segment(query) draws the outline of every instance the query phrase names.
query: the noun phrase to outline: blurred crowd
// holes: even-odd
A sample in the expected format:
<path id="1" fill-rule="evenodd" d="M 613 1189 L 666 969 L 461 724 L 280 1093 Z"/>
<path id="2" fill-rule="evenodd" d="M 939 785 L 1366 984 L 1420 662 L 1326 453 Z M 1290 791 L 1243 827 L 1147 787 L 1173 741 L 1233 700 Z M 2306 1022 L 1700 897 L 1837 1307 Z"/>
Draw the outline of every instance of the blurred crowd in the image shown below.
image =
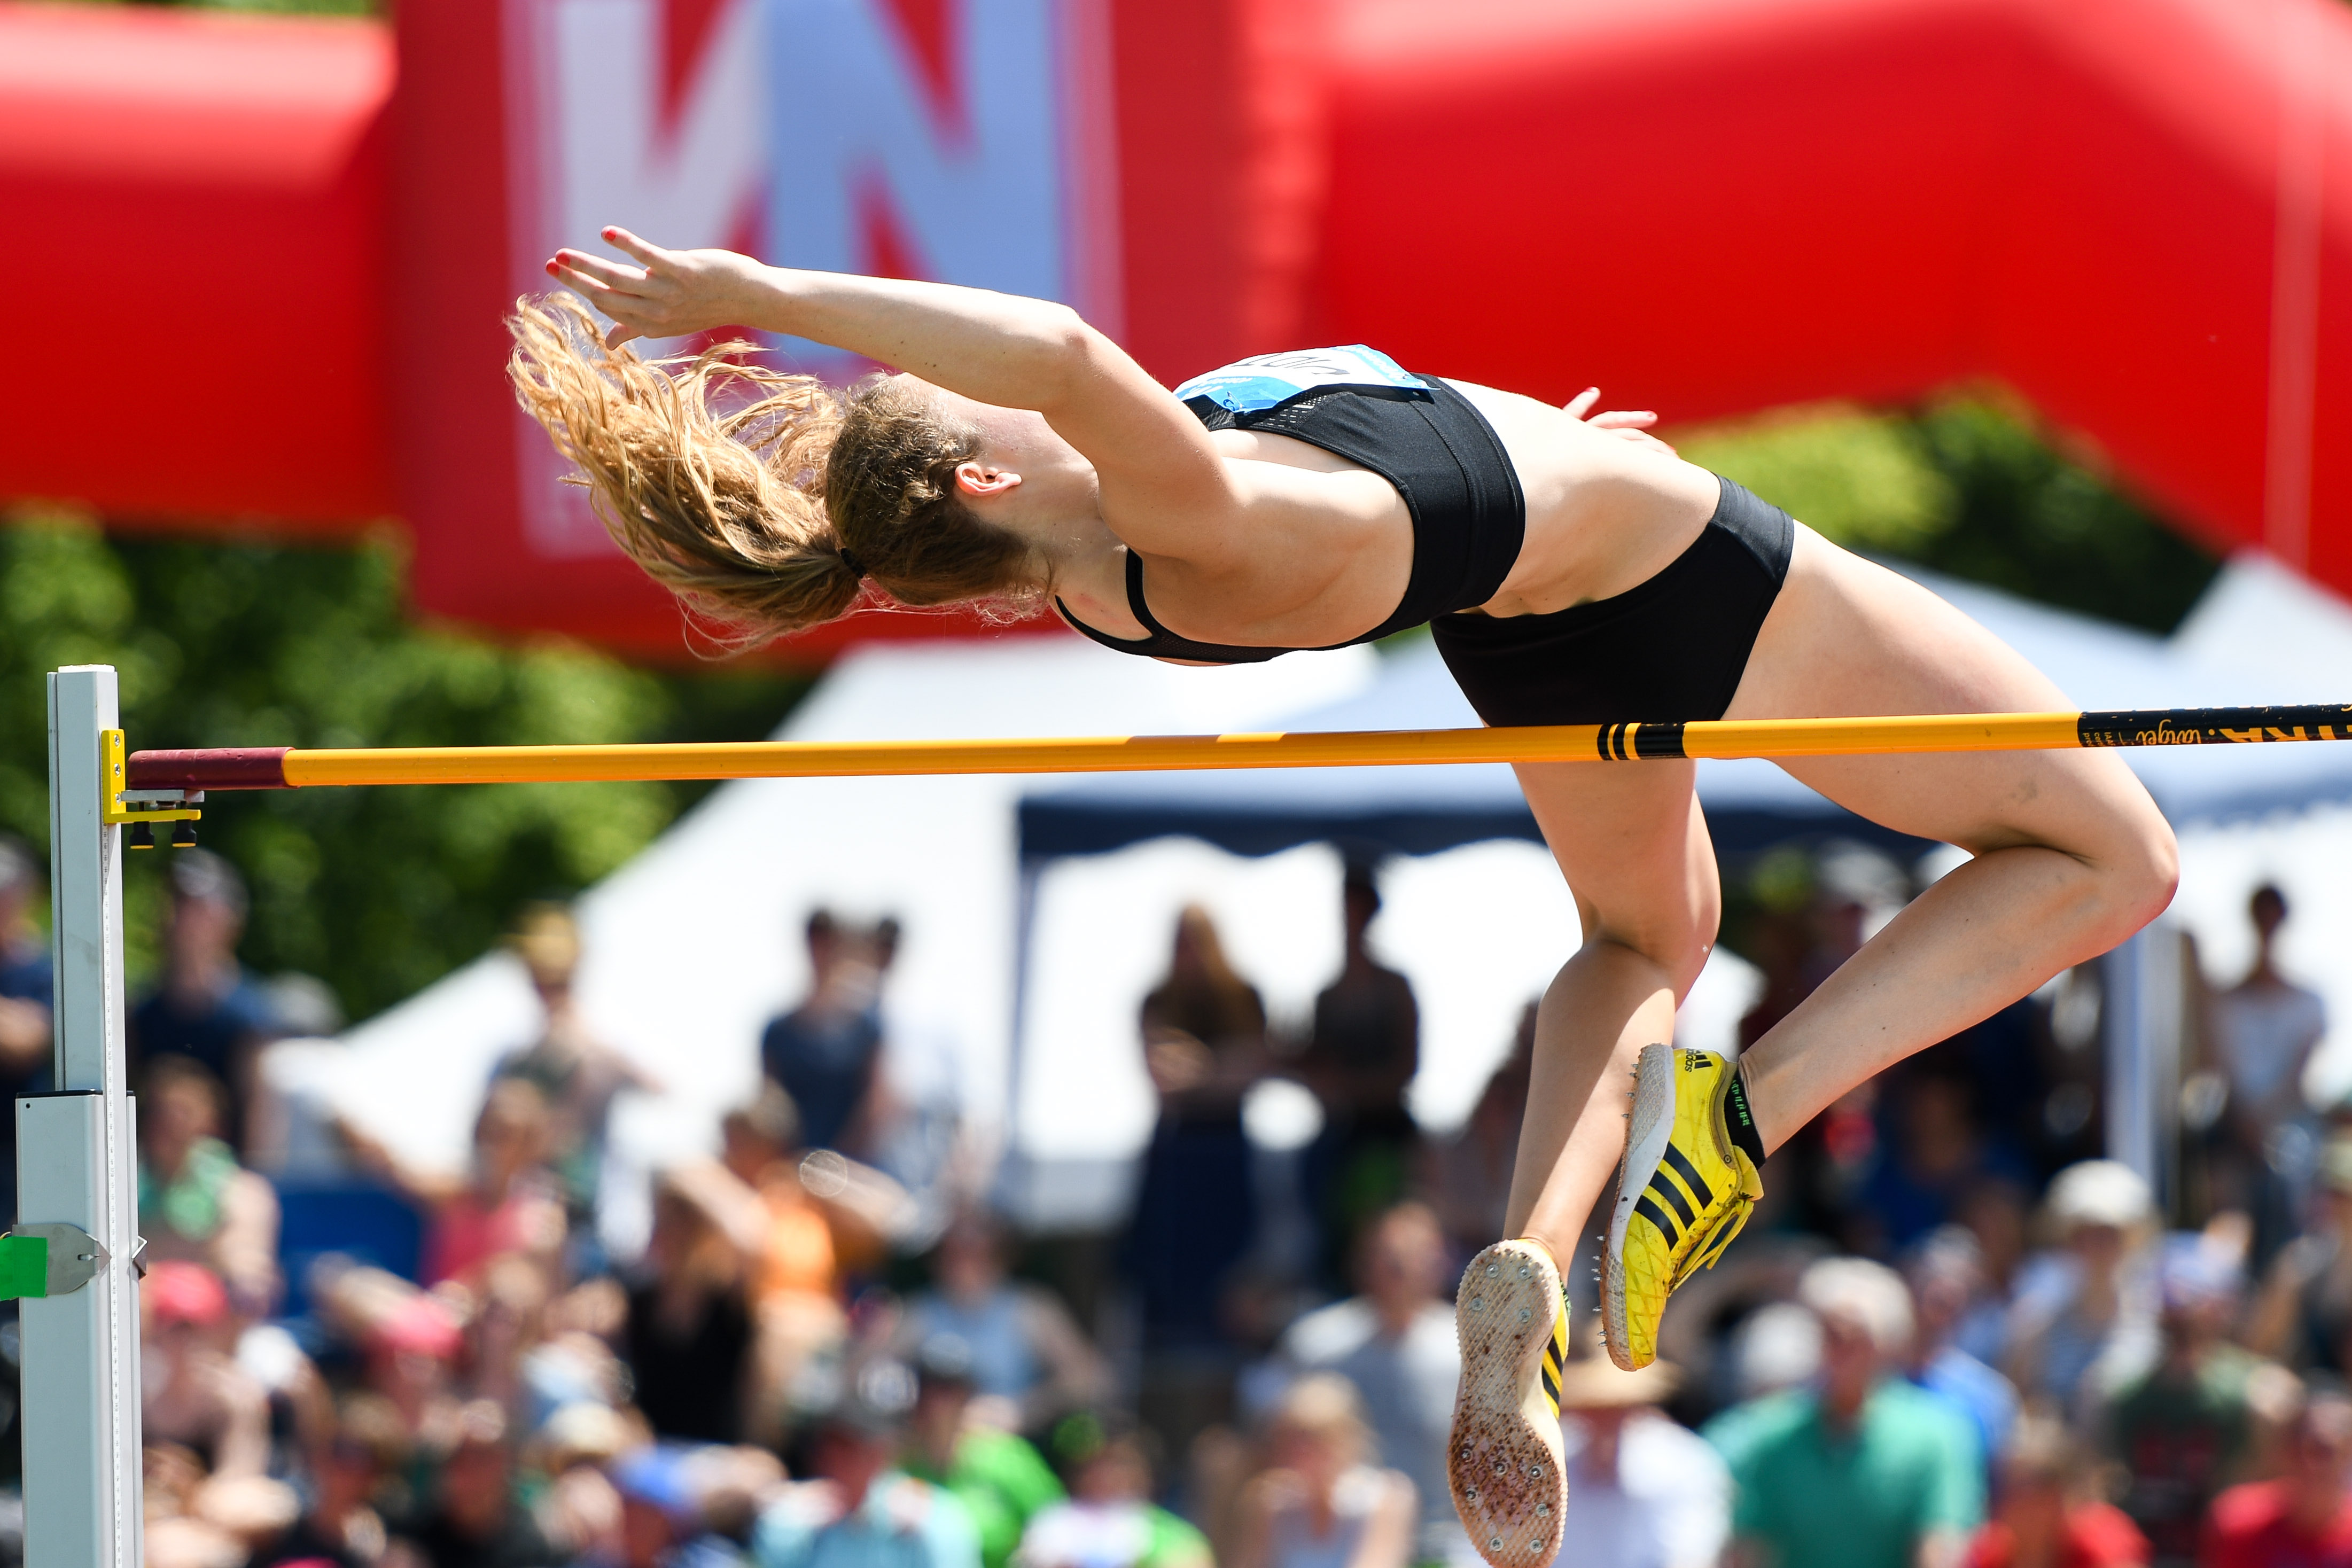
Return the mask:
<path id="1" fill-rule="evenodd" d="M 818 911 L 805 924 L 809 988 L 758 1040 L 759 1086 L 711 1128 L 708 1154 L 654 1172 L 642 1249 L 609 1244 L 610 1125 L 623 1096 L 660 1093 L 657 1072 L 598 1039 L 572 1000 L 582 940 L 561 905 L 521 911 L 509 941 L 540 998 L 540 1024 L 486 1075 L 463 1170 L 419 1170 L 355 1122 L 333 1128 L 348 1174 L 331 1194 L 273 1176 L 263 1060 L 277 1040 L 333 1027 L 301 986 L 257 980 L 236 958 L 246 895 L 232 865 L 194 850 L 173 854 L 159 973 L 129 1019 L 140 1101 L 146 1543 L 154 1568 L 1386 1568 L 1476 1563 L 1447 1500 L 1444 1451 L 1458 1364 L 1450 1289 L 1464 1259 L 1501 1232 L 1530 1072 L 1534 1008 L 1462 1127 L 1434 1135 L 1412 1113 L 1421 1032 L 1412 985 L 1376 954 L 1377 871 L 1354 865 L 1343 883 L 1344 958 L 1305 1018 L 1276 1020 L 1205 911 L 1181 914 L 1163 978 L 1138 1003 L 1136 1040 L 1160 1110 L 1119 1235 L 1027 1235 L 992 1205 L 990 1172 L 947 1123 L 892 1093 L 887 987 L 900 932 Z M 1622 1374 L 1595 1346 L 1588 1296 L 1559 1393 L 1571 1477 L 1564 1562 L 1638 1568 L 2173 1568 L 2352 1566 L 2352 1114 L 2305 1093 L 2325 1009 L 2273 960 L 2287 903 L 2267 887 L 2252 901 L 2256 961 L 2226 988 L 2189 977 L 2178 1117 L 2162 1186 L 2105 1156 L 2100 972 L 2088 966 L 1841 1101 L 1769 1161 L 1766 1205 L 1721 1263 L 1676 1295 L 1652 1367 Z M 1725 938 L 1759 973 L 1739 1038 L 1757 1039 L 1898 910 L 1929 875 L 1850 843 L 1778 852 L 1737 870 Z M 0 843 L 0 1077 L 13 1095 L 46 1088 L 51 1020 L 39 873 L 19 846 Z M 1313 1102 L 1305 1136 L 1266 1136 L 1267 1095 Z"/>

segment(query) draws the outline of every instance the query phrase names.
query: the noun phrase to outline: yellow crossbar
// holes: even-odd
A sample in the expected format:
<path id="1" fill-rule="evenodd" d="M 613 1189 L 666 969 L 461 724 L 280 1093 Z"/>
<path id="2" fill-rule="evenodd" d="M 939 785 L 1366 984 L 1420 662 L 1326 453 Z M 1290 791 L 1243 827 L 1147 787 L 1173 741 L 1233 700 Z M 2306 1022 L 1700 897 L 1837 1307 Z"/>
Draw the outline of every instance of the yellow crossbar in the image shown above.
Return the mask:
<path id="1" fill-rule="evenodd" d="M 2352 706 L 2329 706 L 1817 718 L 1434 730 L 982 740 L 709 743 L 473 747 L 292 748 L 140 752 L 130 758 L 131 786 L 143 789 L 228 789 L 341 786 L 953 774 L 1029 774 L 1482 763 L 1551 763 L 1690 758 L 1790 758 L 2352 738 Z"/>

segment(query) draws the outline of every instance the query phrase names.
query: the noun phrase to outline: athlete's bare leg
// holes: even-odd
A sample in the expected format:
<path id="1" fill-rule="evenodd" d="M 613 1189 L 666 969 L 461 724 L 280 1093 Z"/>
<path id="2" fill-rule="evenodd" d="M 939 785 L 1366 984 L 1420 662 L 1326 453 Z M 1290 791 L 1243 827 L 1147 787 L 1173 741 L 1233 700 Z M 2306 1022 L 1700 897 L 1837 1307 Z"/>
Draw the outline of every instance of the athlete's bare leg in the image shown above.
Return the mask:
<path id="1" fill-rule="evenodd" d="M 2169 902 L 2177 870 L 2172 835 L 2143 789 L 2118 759 L 2098 752 L 2062 751 L 1807 759 L 1787 769 L 1832 800 L 1883 825 L 1968 848 L 1976 858 L 1934 885 L 1745 1054 L 1750 1099 L 1767 1149 L 1778 1146 L 1822 1108 L 1885 1067 L 1973 1023 L 2136 931 Z M 1688 805 L 1688 775 L 1619 782 L 1592 773 L 1690 767 L 1643 763 L 1522 768 L 1521 782 L 1586 915 L 1586 944 L 1547 993 L 1538 1019 L 1534 1081 L 1509 1208 L 1511 1233 L 1534 1235 L 1565 1260 L 1622 1153 L 1626 1074 L 1641 1044 L 1671 1039 L 1671 1000 L 1685 991 L 1713 936 L 1717 906 L 1710 859 L 1702 885 L 1694 858 L 1707 853 L 1703 825 L 1672 836 L 1664 824 Z M 1727 716 L 1740 718 L 2065 709 L 2074 706 L 2024 660 L 1931 593 L 1801 528 L 1788 581 L 1766 623 Z"/>
<path id="2" fill-rule="evenodd" d="M 1611 1181 L 1622 1153 L 1629 1074 L 1642 1045 L 1672 1038 L 1675 1009 L 1702 967 L 1715 936 L 1721 907 L 1715 855 L 1695 793 L 1695 764 L 1685 761 L 1626 766 L 1571 763 L 1520 766 L 1516 771 L 1578 904 L 1585 942 L 1550 984 L 1538 1007 L 1529 1092 L 1507 1214 L 1506 1235 L 1535 1237 L 1566 1267 L 1598 1193 Z"/>
<path id="3" fill-rule="evenodd" d="M 2178 877 L 2174 835 L 2142 786 L 2117 757 L 2093 750 L 1811 758 L 1783 764 L 1792 775 L 1862 816 L 1901 831 L 1955 843 L 1976 857 L 1932 886 L 1746 1053 L 1750 1098 L 1767 1148 L 1777 1147 L 1822 1109 L 1881 1069 L 1988 1016 L 2065 968 L 2107 950 L 2150 921 L 2170 903 Z M 1801 529 L 1791 570 L 1728 717 L 2071 709 L 2074 705 L 2022 658 L 1925 589 Z"/>

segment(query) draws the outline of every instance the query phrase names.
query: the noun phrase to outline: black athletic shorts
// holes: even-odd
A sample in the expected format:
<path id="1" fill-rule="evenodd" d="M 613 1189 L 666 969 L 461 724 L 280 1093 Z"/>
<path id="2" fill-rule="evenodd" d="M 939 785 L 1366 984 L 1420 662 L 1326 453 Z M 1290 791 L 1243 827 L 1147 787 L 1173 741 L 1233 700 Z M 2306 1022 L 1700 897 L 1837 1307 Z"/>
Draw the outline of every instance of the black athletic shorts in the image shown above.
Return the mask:
<path id="1" fill-rule="evenodd" d="M 1431 622 L 1434 640 L 1455 681 L 1486 724 L 1499 726 L 1718 720 L 1731 703 L 1759 632 L 1786 577 L 1793 549 L 1794 519 L 1731 481 L 1722 478 L 1719 506 L 1698 538 L 1667 568 L 1623 594 L 1541 615 L 1496 617 L 1475 613 L 1444 614 Z"/>

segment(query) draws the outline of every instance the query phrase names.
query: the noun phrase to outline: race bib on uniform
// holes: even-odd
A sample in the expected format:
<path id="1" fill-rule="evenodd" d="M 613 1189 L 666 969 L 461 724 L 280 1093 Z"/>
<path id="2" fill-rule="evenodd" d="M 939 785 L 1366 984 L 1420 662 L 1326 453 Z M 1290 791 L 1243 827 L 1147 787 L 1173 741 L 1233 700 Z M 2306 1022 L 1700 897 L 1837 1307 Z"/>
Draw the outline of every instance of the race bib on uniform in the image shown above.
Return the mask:
<path id="1" fill-rule="evenodd" d="M 1255 413 L 1273 408 L 1308 392 L 1344 387 L 1394 389 L 1426 393 L 1428 387 L 1385 355 L 1360 344 L 1255 356 L 1188 380 L 1174 390 L 1180 402 L 1205 397 L 1234 413 Z"/>

